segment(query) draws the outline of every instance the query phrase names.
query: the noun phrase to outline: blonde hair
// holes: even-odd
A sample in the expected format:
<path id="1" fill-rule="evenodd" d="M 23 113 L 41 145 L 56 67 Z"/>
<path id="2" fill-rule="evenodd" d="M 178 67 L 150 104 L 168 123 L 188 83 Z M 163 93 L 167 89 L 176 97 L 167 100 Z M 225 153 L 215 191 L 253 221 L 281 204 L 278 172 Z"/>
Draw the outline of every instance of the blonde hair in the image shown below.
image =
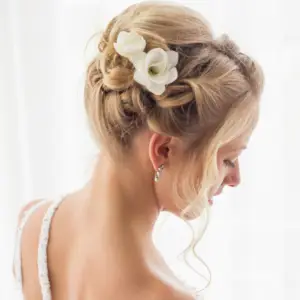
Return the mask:
<path id="1" fill-rule="evenodd" d="M 236 44 L 225 35 L 215 39 L 208 23 L 200 14 L 184 6 L 169 3 L 144 2 L 131 6 L 110 21 L 98 45 L 99 53 L 88 66 L 85 89 L 85 104 L 91 127 L 97 142 L 109 148 L 111 154 L 117 156 L 130 150 L 132 139 L 139 130 L 146 128 L 156 132 L 186 140 L 187 150 L 187 158 L 178 174 L 180 185 L 176 184 L 176 192 L 184 202 L 178 205 L 182 210 L 182 217 L 187 219 L 189 215 L 199 216 L 204 208 L 209 213 L 209 207 L 207 203 L 207 194 L 212 185 L 217 179 L 216 155 L 220 147 L 252 131 L 257 121 L 259 100 L 263 85 L 263 75 L 260 67 L 253 59 L 241 52 Z M 166 91 L 160 96 L 153 95 L 133 80 L 133 65 L 129 60 L 117 54 L 113 45 L 120 31 L 134 31 L 143 36 L 147 43 L 145 51 L 159 47 L 165 50 L 173 50 L 179 52 L 178 79 L 166 87 Z M 201 174 L 191 173 L 191 166 L 199 165 L 201 161 Z M 203 235 L 203 231 L 191 244 L 190 248 L 194 248 Z"/>

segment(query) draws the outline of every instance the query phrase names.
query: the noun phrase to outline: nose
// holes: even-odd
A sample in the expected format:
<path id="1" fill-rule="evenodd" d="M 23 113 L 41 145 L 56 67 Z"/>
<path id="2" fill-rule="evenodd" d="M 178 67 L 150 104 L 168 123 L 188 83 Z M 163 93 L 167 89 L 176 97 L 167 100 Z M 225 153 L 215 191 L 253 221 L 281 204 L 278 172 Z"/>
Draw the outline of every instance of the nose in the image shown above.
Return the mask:
<path id="1" fill-rule="evenodd" d="M 239 185 L 241 181 L 240 173 L 239 164 L 238 160 L 237 160 L 234 168 L 230 169 L 229 173 L 227 174 L 224 180 L 224 184 L 229 185 L 227 186 L 235 187 Z"/>

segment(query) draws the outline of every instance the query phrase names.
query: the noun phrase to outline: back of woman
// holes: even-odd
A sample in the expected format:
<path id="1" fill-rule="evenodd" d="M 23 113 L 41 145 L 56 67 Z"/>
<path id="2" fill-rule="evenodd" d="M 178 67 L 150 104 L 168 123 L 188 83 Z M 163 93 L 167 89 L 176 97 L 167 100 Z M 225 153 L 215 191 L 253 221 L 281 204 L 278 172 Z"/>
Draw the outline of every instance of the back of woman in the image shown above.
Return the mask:
<path id="1" fill-rule="evenodd" d="M 148 300 L 203 299 L 204 292 L 198 293 L 177 278 L 154 245 L 152 235 L 154 225 L 161 211 L 167 211 L 188 222 L 209 213 L 215 196 L 221 193 L 225 186 L 237 186 L 241 180 L 238 158 L 247 145 L 258 119 L 259 105 L 263 84 L 262 71 L 257 63 L 239 50 L 238 46 L 225 35 L 219 38 L 214 37 L 206 20 L 199 13 L 182 6 L 173 4 L 145 2 L 131 6 L 110 21 L 99 42 L 98 53 L 87 68 L 84 99 L 89 123 L 96 142 L 102 147 L 91 178 L 80 190 L 56 199 L 33 201 L 21 211 L 16 243 L 15 276 L 25 299 L 36 300 L 92 300 L 97 299 Z"/>
<path id="2" fill-rule="evenodd" d="M 132 253 L 127 253 L 126 258 L 132 260 L 124 262 L 127 266 L 122 266 L 117 263 L 117 254 L 123 249 L 115 249 L 110 243 L 105 241 L 105 233 L 97 238 L 85 231 L 78 212 L 80 208 L 76 203 L 81 200 L 79 192 L 53 201 L 38 200 L 31 203 L 24 208 L 21 217 L 26 219 L 26 213 L 30 212 L 30 217 L 23 228 L 21 248 L 22 256 L 22 280 L 24 299 L 98 299 L 99 297 L 107 299 L 159 299 L 160 295 L 169 293 L 159 281 L 149 273 L 148 269 L 138 263 L 138 258 Z M 48 238 L 45 229 L 48 223 L 49 218 L 53 217 L 51 221 Z M 184 291 L 177 291 L 177 294 L 183 297 L 189 297 Z M 128 243 L 124 243 L 124 251 L 128 252 Z M 56 205 L 55 218 L 52 209 Z"/>

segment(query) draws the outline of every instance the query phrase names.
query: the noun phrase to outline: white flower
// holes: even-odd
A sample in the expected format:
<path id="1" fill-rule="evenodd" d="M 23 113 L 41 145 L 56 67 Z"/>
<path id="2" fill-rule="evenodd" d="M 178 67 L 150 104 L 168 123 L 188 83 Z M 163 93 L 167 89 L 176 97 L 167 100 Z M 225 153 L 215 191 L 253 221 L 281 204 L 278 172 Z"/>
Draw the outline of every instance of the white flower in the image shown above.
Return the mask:
<path id="1" fill-rule="evenodd" d="M 156 95 L 161 95 L 165 90 L 165 86 L 170 83 L 176 80 L 178 76 L 177 70 L 175 67 L 178 62 L 178 53 L 174 51 L 165 51 L 160 48 L 156 48 L 151 50 L 147 53 L 138 53 L 130 59 L 134 65 L 136 69 L 134 75 L 134 80 L 139 83 L 143 85 L 151 92 Z"/>
<path id="2" fill-rule="evenodd" d="M 114 42 L 114 47 L 116 51 L 119 55 L 123 56 L 131 60 L 133 56 L 139 53 L 143 52 L 146 46 L 146 42 L 144 38 L 138 34 L 132 31 L 132 32 L 121 31 L 118 35 L 116 44 Z"/>
<path id="3" fill-rule="evenodd" d="M 132 32 L 121 31 L 117 38 L 117 42 L 113 44 L 115 49 L 118 54 L 127 58 L 132 62 L 135 68 L 134 76 L 134 80 L 147 88 L 151 92 L 156 95 L 161 95 L 165 90 L 166 85 L 176 80 L 178 76 L 176 66 L 178 62 L 178 53 L 174 51 L 165 51 L 159 47 L 151 50 L 147 53 L 143 52 L 146 46 L 146 42 L 144 38 L 138 34 L 132 31 Z"/>

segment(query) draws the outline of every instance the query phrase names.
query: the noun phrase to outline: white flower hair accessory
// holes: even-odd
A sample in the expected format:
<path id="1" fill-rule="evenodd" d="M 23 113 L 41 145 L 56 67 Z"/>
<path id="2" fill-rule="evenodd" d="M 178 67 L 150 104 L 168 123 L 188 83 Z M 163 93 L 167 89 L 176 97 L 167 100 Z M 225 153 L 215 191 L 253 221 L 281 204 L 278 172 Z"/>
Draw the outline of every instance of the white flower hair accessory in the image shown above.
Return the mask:
<path id="1" fill-rule="evenodd" d="M 174 51 L 166 51 L 161 48 L 157 48 L 151 49 L 148 53 L 144 52 L 146 46 L 146 42 L 144 38 L 135 32 L 131 32 L 121 31 L 118 36 L 116 44 L 114 42 L 114 47 L 117 53 L 122 56 L 128 58 L 135 67 L 134 78 L 135 81 L 144 86 L 151 92 L 156 95 L 161 95 L 165 90 L 165 86 L 175 81 L 178 76 L 176 66 L 178 62 L 178 53 Z"/>

